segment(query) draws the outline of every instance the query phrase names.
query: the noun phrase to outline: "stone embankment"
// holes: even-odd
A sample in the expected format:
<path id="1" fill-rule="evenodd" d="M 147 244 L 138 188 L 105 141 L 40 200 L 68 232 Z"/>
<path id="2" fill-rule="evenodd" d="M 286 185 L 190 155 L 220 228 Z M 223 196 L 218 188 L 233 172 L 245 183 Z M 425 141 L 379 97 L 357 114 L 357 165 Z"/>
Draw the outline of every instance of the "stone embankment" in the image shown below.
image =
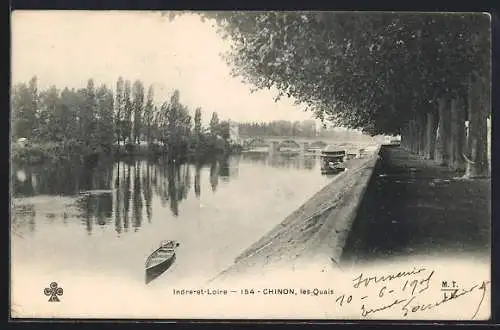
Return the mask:
<path id="1" fill-rule="evenodd" d="M 350 229 L 360 203 L 378 160 L 380 146 L 376 146 L 366 157 L 362 158 L 351 160 L 346 171 L 334 177 L 331 182 L 290 215 L 282 222 L 267 234 L 237 257 L 233 265 L 210 281 L 210 283 L 219 282 L 258 274 L 262 275 L 268 270 L 286 269 L 293 270 L 304 265 L 313 263 L 322 267 L 329 267 L 339 260 Z"/>

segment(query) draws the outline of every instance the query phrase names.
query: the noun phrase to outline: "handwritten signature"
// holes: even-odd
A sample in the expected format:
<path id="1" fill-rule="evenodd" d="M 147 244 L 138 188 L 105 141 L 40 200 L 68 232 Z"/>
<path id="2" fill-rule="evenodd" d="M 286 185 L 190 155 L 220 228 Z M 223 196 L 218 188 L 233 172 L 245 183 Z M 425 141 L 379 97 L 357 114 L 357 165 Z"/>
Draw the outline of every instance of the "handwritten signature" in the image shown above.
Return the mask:
<path id="1" fill-rule="evenodd" d="M 433 303 L 426 304 L 414 303 L 416 296 L 411 297 L 402 308 L 403 312 L 403 316 L 407 316 L 409 312 L 415 313 L 418 312 L 433 309 L 445 303 L 458 298 L 465 295 L 469 294 L 474 291 L 481 290 L 481 298 L 472 317 L 473 320 L 477 315 L 484 300 L 487 288 L 486 286 L 491 282 L 489 281 L 482 281 L 481 285 L 476 284 L 471 287 L 466 289 L 462 289 L 461 292 L 457 292 L 458 290 L 454 292 L 449 296 L 446 296 L 442 299 Z"/>
<path id="2" fill-rule="evenodd" d="M 403 317 L 416 313 L 432 310 L 446 303 L 478 291 L 481 291 L 481 297 L 475 309 L 472 319 L 476 317 L 485 298 L 487 286 L 491 281 L 483 281 L 464 289 L 455 289 L 450 296 L 445 295 L 442 299 L 429 303 L 422 303 L 423 292 L 429 290 L 435 271 L 414 267 L 412 270 L 399 272 L 380 276 L 366 276 L 362 273 L 351 281 L 353 281 L 352 287 L 356 289 L 372 287 L 377 284 L 382 285 L 378 291 L 378 298 L 386 298 L 392 294 L 396 295 L 396 298 L 392 299 L 387 303 L 368 307 L 368 303 L 363 303 L 361 307 L 361 314 L 363 318 L 379 312 L 393 309 L 399 306 Z M 396 288 L 393 284 L 397 279 L 403 284 Z M 360 299 L 370 298 L 367 295 Z M 401 295 L 407 295 L 407 297 L 401 297 Z"/>

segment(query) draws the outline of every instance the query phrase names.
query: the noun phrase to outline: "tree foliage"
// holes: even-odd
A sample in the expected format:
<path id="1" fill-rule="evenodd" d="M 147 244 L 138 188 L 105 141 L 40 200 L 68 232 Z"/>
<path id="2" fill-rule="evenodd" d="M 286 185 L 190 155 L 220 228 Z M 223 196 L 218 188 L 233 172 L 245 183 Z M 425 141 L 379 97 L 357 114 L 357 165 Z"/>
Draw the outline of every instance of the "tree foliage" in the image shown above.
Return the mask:
<path id="1" fill-rule="evenodd" d="M 123 111 L 122 134 L 122 140 L 129 143 L 133 143 L 132 138 L 132 128 L 133 126 L 132 121 L 132 117 L 133 107 L 131 99 L 131 84 L 130 80 L 126 80 L 124 85 L 123 102 Z"/>
<path id="2" fill-rule="evenodd" d="M 154 111 L 155 113 L 154 104 L 154 89 L 152 85 L 148 89 L 147 100 L 144 109 L 144 122 L 145 126 L 143 126 L 145 139 L 148 144 L 152 142 L 154 126 Z"/>
<path id="3" fill-rule="evenodd" d="M 216 112 L 213 112 L 212 115 L 209 125 L 209 130 L 210 134 L 214 137 L 217 137 L 217 135 L 220 135 L 220 125 L 218 115 Z"/>
<path id="4" fill-rule="evenodd" d="M 469 74 L 474 73 L 486 77 L 484 84 L 488 84 L 487 73 L 489 69 L 489 18 L 482 14 L 388 13 L 338 12 L 204 12 L 200 13 L 203 18 L 214 19 L 218 26 L 220 34 L 231 41 L 231 48 L 226 58 L 233 68 L 233 74 L 259 89 L 275 87 L 279 92 L 278 98 L 284 95 L 295 98 L 298 103 L 306 103 L 319 119 L 329 119 L 346 127 L 362 129 L 372 134 L 384 133 L 388 134 L 399 133 L 402 126 L 417 113 L 427 112 L 443 93 L 463 94 Z"/>
<path id="5" fill-rule="evenodd" d="M 133 139 L 134 143 L 139 143 L 141 135 L 142 127 L 142 117 L 144 109 L 143 110 L 144 104 L 144 86 L 140 80 L 136 80 L 133 85 L 132 95 L 133 99 Z"/>
<path id="6" fill-rule="evenodd" d="M 21 83 L 12 86 L 12 130 L 14 139 L 26 138 L 32 142 L 62 146 L 62 150 L 85 154 L 90 153 L 110 152 L 113 146 L 119 144 L 134 144 L 146 140 L 149 147 L 160 143 L 174 158 L 193 150 L 211 152 L 217 147 L 209 138 L 210 134 L 206 133 L 201 121 L 202 108 L 195 109 L 195 125 L 193 130 L 191 116 L 188 107 L 181 103 L 179 90 L 174 91 L 170 98 L 159 107 L 155 105 L 153 86 L 149 86 L 145 103 L 144 100 L 144 84 L 138 80 L 131 86 L 129 81 L 119 77 L 117 81 L 115 93 L 104 84 L 96 88 L 93 79 L 89 79 L 86 88 L 72 89 L 65 88 L 61 91 L 54 86 L 39 92 L 36 77 L 27 84 Z M 217 120 L 217 129 L 219 129 L 218 116 L 214 111 L 213 115 Z M 224 136 L 229 137 L 229 129 Z"/>

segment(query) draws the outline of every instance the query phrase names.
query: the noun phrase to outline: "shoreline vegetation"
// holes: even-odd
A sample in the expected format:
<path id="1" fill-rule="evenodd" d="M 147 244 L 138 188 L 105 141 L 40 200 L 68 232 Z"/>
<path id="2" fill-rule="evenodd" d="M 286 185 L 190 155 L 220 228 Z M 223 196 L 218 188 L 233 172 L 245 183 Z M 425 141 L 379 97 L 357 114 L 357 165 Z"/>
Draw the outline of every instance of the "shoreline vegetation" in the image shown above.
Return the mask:
<path id="1" fill-rule="evenodd" d="M 184 153 L 173 158 L 168 155 L 165 147 L 157 144 L 149 145 L 139 144 L 115 145 L 105 148 L 91 149 L 84 145 L 67 143 L 51 142 L 45 143 L 31 143 L 24 145 L 13 143 L 11 149 L 11 160 L 17 164 L 22 165 L 37 165 L 55 162 L 77 160 L 95 162 L 102 158 L 108 159 L 109 158 L 118 159 L 130 157 L 151 158 L 165 158 L 169 161 L 176 162 L 194 161 L 203 162 L 215 158 L 227 157 L 230 154 L 241 152 L 242 148 L 238 145 L 231 145 L 210 149 L 198 150 L 189 149 Z"/>
<path id="2" fill-rule="evenodd" d="M 326 145 L 325 141 L 340 140 L 366 141 L 367 137 L 358 132 L 337 131 L 317 126 L 314 120 L 295 121 L 279 120 L 268 122 L 249 122 L 239 123 L 228 120 L 220 120 L 217 112 L 212 112 L 210 120 L 206 126 L 202 122 L 202 109 L 198 107 L 192 111 L 181 102 L 179 90 L 174 90 L 170 98 L 159 105 L 155 104 L 153 86 L 149 86 L 146 94 L 144 84 L 139 80 L 132 82 L 119 77 L 113 90 L 105 85 L 96 86 L 93 79 L 89 79 L 85 88 L 73 89 L 66 87 L 61 90 L 54 86 L 39 91 L 37 76 L 33 76 L 28 83 L 19 83 L 13 86 L 11 95 L 12 125 L 11 159 L 18 164 L 33 165 L 70 160 L 79 160 L 91 164 L 96 162 L 100 158 L 117 158 L 133 156 L 143 157 L 164 158 L 171 162 L 201 162 L 241 152 L 249 148 L 270 145 L 264 139 L 271 138 L 311 140 L 313 146 L 318 145 L 322 147 Z"/>
<path id="3" fill-rule="evenodd" d="M 179 90 L 175 90 L 169 100 L 165 100 L 161 105 L 154 105 L 154 91 L 151 85 L 145 96 L 143 83 L 139 80 L 132 83 L 119 77 L 114 92 L 104 84 L 96 88 L 93 79 L 89 79 L 86 88 L 58 90 L 54 85 L 43 91 L 38 90 L 38 80 L 35 75 L 28 84 L 20 83 L 12 88 L 12 134 L 11 153 L 12 161 L 22 164 L 35 164 L 79 158 L 85 160 L 96 161 L 102 157 L 146 156 L 151 157 L 165 157 L 172 162 L 194 159 L 198 160 L 227 154 L 241 150 L 240 146 L 230 139 L 230 121 L 219 120 L 217 112 L 213 112 L 207 128 L 202 123 L 202 108 L 196 108 L 192 119 L 189 109 L 181 103 Z"/>
<path id="4" fill-rule="evenodd" d="M 314 120 L 295 121 L 279 120 L 268 122 L 247 122 L 239 123 L 228 120 L 220 120 L 217 112 L 212 112 L 210 120 L 206 126 L 202 124 L 202 108 L 190 109 L 181 103 L 179 90 L 174 90 L 169 99 L 160 104 L 155 104 L 153 86 L 148 87 L 146 94 L 144 84 L 139 80 L 132 82 L 119 77 L 113 90 L 105 85 L 96 86 L 93 79 L 89 79 L 85 88 L 68 88 L 58 89 L 55 85 L 43 90 L 38 90 L 38 76 L 33 76 L 28 83 L 18 83 L 13 86 L 11 95 L 12 125 L 11 160 L 18 164 L 34 165 L 76 159 L 95 162 L 100 158 L 137 156 L 142 157 L 161 157 L 173 162 L 194 161 L 198 162 L 226 156 L 233 153 L 238 153 L 249 147 L 269 146 L 265 138 L 298 139 L 305 139 L 324 147 L 327 141 L 341 141 L 345 140 L 366 141 L 366 137 L 357 132 L 339 131 L 317 126 Z"/>

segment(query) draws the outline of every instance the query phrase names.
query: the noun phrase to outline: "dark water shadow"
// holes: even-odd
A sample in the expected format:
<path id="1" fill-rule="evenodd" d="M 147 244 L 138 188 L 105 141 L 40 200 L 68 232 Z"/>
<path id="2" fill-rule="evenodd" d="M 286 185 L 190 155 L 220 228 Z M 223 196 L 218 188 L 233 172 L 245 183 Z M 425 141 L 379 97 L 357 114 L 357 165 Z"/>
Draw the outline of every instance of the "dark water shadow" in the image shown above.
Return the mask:
<path id="1" fill-rule="evenodd" d="M 193 189 L 195 198 L 201 198 L 201 194 L 205 191 L 203 186 L 208 186 L 208 190 L 216 194 L 219 186 L 238 179 L 240 164 L 247 163 L 283 168 L 311 169 L 315 167 L 316 161 L 315 157 L 288 156 L 271 157 L 266 153 L 253 153 L 236 155 L 223 155 L 216 157 L 200 159 L 194 162 L 169 162 L 161 157 L 154 159 L 139 157 L 114 158 L 110 157 L 97 159 L 93 162 L 85 162 L 78 158 L 33 165 L 12 164 L 11 173 L 12 194 L 14 198 L 34 197 L 40 195 L 77 198 L 71 213 L 63 212 L 63 221 L 79 221 L 88 234 L 92 235 L 94 230 L 100 227 L 112 227 L 118 236 L 128 232 L 138 232 L 145 223 L 151 223 L 153 218 L 153 200 L 158 199 L 162 207 L 170 210 L 171 215 L 178 217 L 181 210 L 180 204 L 189 198 L 189 192 Z M 23 210 L 15 208 L 13 218 L 19 226 L 30 227 L 31 231 L 35 231 L 35 216 L 27 216 Z"/>

